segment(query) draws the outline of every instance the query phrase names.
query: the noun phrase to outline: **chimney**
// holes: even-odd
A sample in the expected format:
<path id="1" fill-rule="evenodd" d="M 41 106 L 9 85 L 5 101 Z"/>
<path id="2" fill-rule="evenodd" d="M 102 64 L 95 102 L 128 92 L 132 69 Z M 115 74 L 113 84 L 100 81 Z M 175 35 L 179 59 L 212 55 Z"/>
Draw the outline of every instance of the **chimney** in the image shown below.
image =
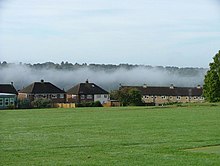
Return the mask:
<path id="1" fill-rule="evenodd" d="M 201 86 L 199 85 L 197 85 L 197 89 L 201 89 Z"/>
<path id="2" fill-rule="evenodd" d="M 41 79 L 41 83 L 45 82 L 43 81 L 45 80 Z"/>
<path id="3" fill-rule="evenodd" d="M 87 78 L 86 83 L 89 83 L 88 79 Z"/>
<path id="4" fill-rule="evenodd" d="M 143 84 L 143 88 L 147 88 L 147 84 Z"/>
<path id="5" fill-rule="evenodd" d="M 11 85 L 13 85 L 13 82 L 11 82 Z"/>
<path id="6" fill-rule="evenodd" d="M 174 85 L 172 83 L 170 86 L 170 89 L 174 89 Z"/>

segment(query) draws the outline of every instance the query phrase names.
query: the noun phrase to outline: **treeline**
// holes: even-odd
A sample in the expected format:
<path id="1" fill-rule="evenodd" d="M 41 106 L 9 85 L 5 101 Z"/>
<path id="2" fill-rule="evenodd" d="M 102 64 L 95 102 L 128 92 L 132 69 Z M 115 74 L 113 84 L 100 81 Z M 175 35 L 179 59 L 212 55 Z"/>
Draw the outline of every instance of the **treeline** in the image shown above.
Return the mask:
<path id="1" fill-rule="evenodd" d="M 124 64 L 117 64 L 119 65 L 111 64 L 92 64 L 82 63 L 83 64 L 75 63 L 74 64 L 66 61 L 67 62 L 62 61 L 60 64 L 58 63 L 49 62 L 32 64 L 28 63 L 21 63 L 21 62 L 18 64 L 13 63 L 9 63 L 5 61 L 1 62 L 0 63 L 0 68 L 9 67 L 9 66 L 12 67 L 13 65 L 17 65 L 29 67 L 29 68 L 38 70 L 45 69 L 65 70 L 70 70 L 68 71 L 83 69 L 87 68 L 94 71 L 101 71 L 110 72 L 114 72 L 120 69 L 131 70 L 135 69 L 136 68 L 140 68 L 156 70 L 169 72 L 172 74 L 177 74 L 186 76 L 191 76 L 196 75 L 202 73 L 206 73 L 207 69 L 205 68 L 199 68 L 187 67 L 181 68 L 173 66 L 158 66 L 144 65 Z"/>

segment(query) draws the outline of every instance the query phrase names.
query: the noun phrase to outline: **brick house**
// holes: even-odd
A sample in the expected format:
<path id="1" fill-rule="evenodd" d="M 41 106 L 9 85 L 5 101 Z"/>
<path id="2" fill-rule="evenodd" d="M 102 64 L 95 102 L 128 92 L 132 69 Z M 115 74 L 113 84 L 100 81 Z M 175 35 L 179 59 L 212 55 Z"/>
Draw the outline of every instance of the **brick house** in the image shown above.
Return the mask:
<path id="1" fill-rule="evenodd" d="M 11 108 L 15 108 L 17 104 L 17 96 L 18 94 L 16 90 L 13 85 L 13 83 L 9 84 L 0 84 L 0 109 L 5 109 L 10 107 Z"/>
<path id="2" fill-rule="evenodd" d="M 21 99 L 29 99 L 30 101 L 34 101 L 35 99 L 44 98 L 50 99 L 53 103 L 64 103 L 66 99 L 66 92 L 63 90 L 62 90 L 56 86 L 49 82 L 44 82 L 44 80 L 41 80 L 41 82 L 35 82 L 29 85 L 18 92 L 18 98 Z"/>
<path id="3" fill-rule="evenodd" d="M 67 91 L 67 102 L 73 102 L 77 103 L 90 102 L 100 101 L 101 104 L 103 104 L 107 102 L 109 100 L 110 96 L 108 92 L 97 85 L 93 83 L 89 83 L 88 79 L 85 83 L 80 83 L 73 87 L 68 90 Z"/>
<path id="4" fill-rule="evenodd" d="M 165 87 L 147 86 L 148 85 L 140 86 L 123 86 L 119 88 L 123 88 L 125 87 L 130 88 L 135 88 L 139 90 L 141 92 L 142 96 L 142 100 L 147 104 L 157 105 L 166 103 L 179 102 L 183 103 L 192 102 L 204 102 L 204 97 L 202 96 L 203 90 L 201 86 L 193 87 L 174 87 L 171 83 L 171 86 L 169 87 Z"/>

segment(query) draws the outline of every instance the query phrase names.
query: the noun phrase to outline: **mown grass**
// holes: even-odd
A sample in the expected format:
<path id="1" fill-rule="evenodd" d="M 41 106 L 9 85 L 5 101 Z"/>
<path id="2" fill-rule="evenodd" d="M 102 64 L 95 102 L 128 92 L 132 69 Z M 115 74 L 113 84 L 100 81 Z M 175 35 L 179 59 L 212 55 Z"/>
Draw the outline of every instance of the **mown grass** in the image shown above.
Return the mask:
<path id="1" fill-rule="evenodd" d="M 216 145 L 220 145 L 220 105 L 213 106 L 207 105 L 184 105 L 181 107 L 132 107 L 110 108 L 88 108 L 66 109 L 16 110 L 10 110 L 0 111 L 1 128 L 0 133 L 0 165 L 220 165 L 220 155 L 217 153 L 198 153 L 186 151 L 186 149 Z"/>

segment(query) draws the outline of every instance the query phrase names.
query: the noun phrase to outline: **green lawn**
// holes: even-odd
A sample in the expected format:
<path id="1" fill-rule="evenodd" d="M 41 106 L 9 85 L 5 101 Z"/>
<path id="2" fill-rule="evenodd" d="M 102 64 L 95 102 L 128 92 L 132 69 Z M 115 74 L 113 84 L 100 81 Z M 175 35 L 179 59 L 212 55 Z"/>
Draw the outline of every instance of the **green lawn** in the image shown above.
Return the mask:
<path id="1" fill-rule="evenodd" d="M 220 145 L 220 106 L 203 105 L 199 106 L 171 107 L 166 108 L 152 107 L 95 108 L 58 109 L 24 110 L 8 110 L 0 111 L 0 165 L 84 165 L 125 165 L 123 166 L 132 165 L 196 165 L 200 166 L 205 165 L 220 165 L 220 153 L 208 153 L 189 151 L 186 149 Z"/>

